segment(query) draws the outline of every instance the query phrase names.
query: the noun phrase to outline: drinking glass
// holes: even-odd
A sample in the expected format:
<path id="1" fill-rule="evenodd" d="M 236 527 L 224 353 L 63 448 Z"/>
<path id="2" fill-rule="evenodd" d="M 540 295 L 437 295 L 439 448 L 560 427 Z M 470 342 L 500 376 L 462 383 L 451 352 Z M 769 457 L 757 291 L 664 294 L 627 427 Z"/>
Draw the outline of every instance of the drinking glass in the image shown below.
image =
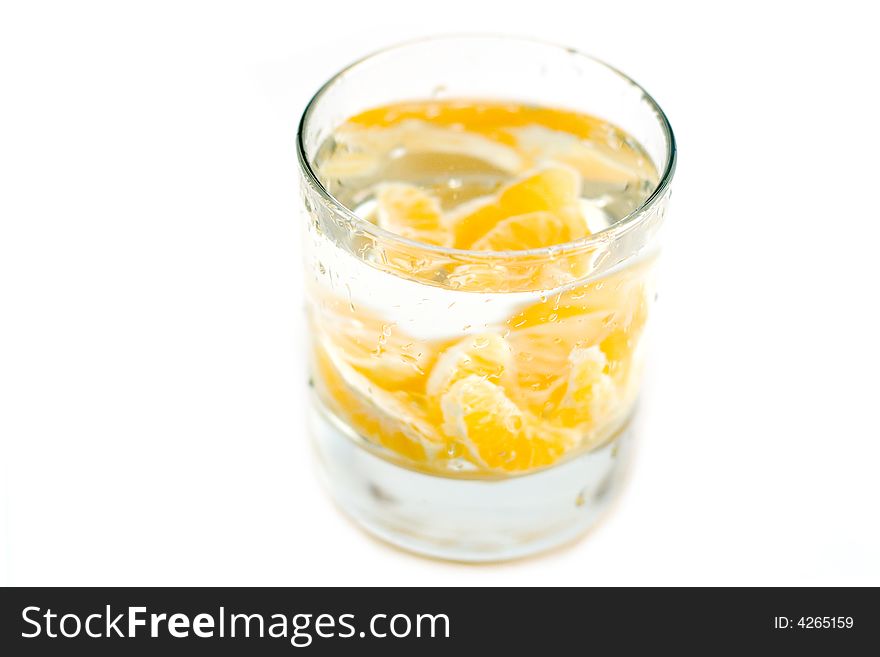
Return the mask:
<path id="1" fill-rule="evenodd" d="M 650 307 L 655 297 L 653 272 L 676 159 L 673 133 L 660 107 L 640 86 L 614 68 L 569 48 L 518 38 L 464 36 L 427 39 L 390 48 L 358 61 L 329 80 L 310 101 L 301 120 L 298 137 L 310 359 L 309 423 L 324 483 L 340 508 L 365 529 L 395 545 L 424 555 L 462 561 L 498 561 L 528 555 L 574 539 L 594 524 L 618 491 L 630 452 Z M 331 195 L 315 161 L 322 145 L 346 119 L 365 110 L 395 102 L 428 99 L 493 100 L 567 109 L 591 115 L 617 126 L 639 143 L 657 168 L 657 183 L 638 208 L 607 228 L 575 242 L 526 251 L 486 252 L 447 248 L 413 241 L 366 221 Z M 420 440 L 420 431 L 438 420 L 414 414 L 407 391 L 424 384 L 426 354 L 435 359 L 438 344 L 452 344 L 490 329 L 515 343 L 523 360 L 545 357 L 558 333 L 541 333 L 545 324 L 574 338 L 602 329 L 602 350 L 619 349 L 623 355 L 614 373 L 622 382 L 607 422 L 556 461 L 514 471 L 471 467 L 452 445 L 432 449 Z M 340 374 L 334 354 L 339 346 L 354 361 L 355 380 Z M 388 385 L 374 385 L 377 376 Z"/>

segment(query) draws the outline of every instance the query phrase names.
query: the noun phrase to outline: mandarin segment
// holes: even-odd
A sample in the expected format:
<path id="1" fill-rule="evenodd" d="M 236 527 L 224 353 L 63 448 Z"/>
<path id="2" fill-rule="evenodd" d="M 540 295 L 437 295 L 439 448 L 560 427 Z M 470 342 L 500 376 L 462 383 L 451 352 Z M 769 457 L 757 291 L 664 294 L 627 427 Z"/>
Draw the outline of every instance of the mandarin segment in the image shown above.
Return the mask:
<path id="1" fill-rule="evenodd" d="M 387 448 L 413 461 L 427 466 L 444 452 L 444 443 L 433 424 L 429 422 L 416 396 L 402 391 L 394 393 L 377 387 L 364 377 L 331 355 L 332 351 L 318 345 L 315 354 L 318 392 L 332 410 L 343 418 L 364 438 Z"/>
<path id="2" fill-rule="evenodd" d="M 612 408 L 616 392 L 615 384 L 606 372 L 607 358 L 597 345 L 587 348 L 575 348 L 569 355 L 568 375 L 563 396 L 559 404 L 558 419 L 565 426 L 572 427 L 585 424 L 591 427 L 598 426 Z"/>
<path id="3" fill-rule="evenodd" d="M 612 329 L 599 345 L 609 362 L 608 369 L 610 374 L 620 381 L 626 381 L 631 371 L 631 361 L 641 339 L 647 321 L 649 300 L 647 284 L 638 287 L 628 305 L 629 312 Z"/>
<path id="4" fill-rule="evenodd" d="M 450 436 L 459 440 L 477 462 L 490 469 L 511 472 L 518 472 L 552 464 L 576 443 L 576 437 L 574 433 L 553 428 L 536 422 L 529 416 L 521 411 L 507 396 L 502 388 L 478 376 L 470 375 L 456 382 L 442 398 L 441 406 L 444 420 L 443 429 Z"/>
<path id="5" fill-rule="evenodd" d="M 589 234 L 589 230 L 579 208 L 580 178 L 575 170 L 554 164 L 526 175 L 504 187 L 493 197 L 472 202 L 459 208 L 449 217 L 454 235 L 453 245 L 457 248 L 472 248 L 474 244 L 504 220 L 510 217 L 542 211 L 554 214 L 567 227 L 571 240 L 579 239 Z"/>
<path id="6" fill-rule="evenodd" d="M 313 320 L 314 330 L 324 338 L 348 365 L 381 387 L 390 390 L 400 389 L 416 391 L 420 390 L 436 355 L 434 348 L 428 342 L 417 340 L 402 330 L 396 324 L 382 321 L 364 308 L 355 311 L 338 309 L 334 312 L 328 309 L 314 314 Z"/>
<path id="7" fill-rule="evenodd" d="M 444 351 L 438 358 L 426 382 L 426 395 L 433 397 L 438 397 L 448 390 L 455 382 L 468 376 L 477 376 L 495 384 L 502 382 L 508 378 L 512 356 L 510 345 L 498 334 L 489 332 L 467 336 Z"/>
<path id="8" fill-rule="evenodd" d="M 507 323 L 510 331 L 507 339 L 513 348 L 516 386 L 515 400 L 540 418 L 556 418 L 568 426 L 585 423 L 590 429 L 606 416 L 592 401 L 590 378 L 597 378 L 596 400 L 614 400 L 613 388 L 628 385 L 636 348 L 647 318 L 648 306 L 646 270 L 643 266 L 634 270 L 621 272 L 548 296 L 511 317 Z"/>
<path id="9" fill-rule="evenodd" d="M 386 183 L 379 186 L 377 192 L 377 222 L 379 226 L 407 238 L 435 245 L 451 246 L 451 236 L 444 225 L 443 214 L 438 201 L 431 195 L 415 186 L 402 183 Z"/>
<path id="10" fill-rule="evenodd" d="M 419 120 L 442 126 L 460 126 L 468 131 L 478 133 L 501 143 L 516 144 L 515 137 L 511 134 L 514 129 L 535 125 L 544 126 L 575 135 L 582 139 L 588 139 L 602 129 L 602 122 L 591 116 L 563 109 L 539 107 L 513 103 L 489 103 L 476 100 L 437 100 L 428 102 L 402 102 L 368 110 L 351 118 L 349 122 L 368 127 L 387 127 L 413 120 Z"/>
<path id="11" fill-rule="evenodd" d="M 337 179 L 366 177 L 377 172 L 382 162 L 376 154 L 372 153 L 344 150 L 339 150 L 321 164 L 320 174 L 327 179 Z"/>
<path id="12" fill-rule="evenodd" d="M 625 184 L 631 181 L 635 181 L 650 175 L 650 163 L 643 157 L 633 151 L 604 149 L 592 142 L 584 140 L 574 134 L 538 125 L 530 125 L 513 130 L 518 149 L 534 161 L 548 160 L 569 166 L 579 172 L 584 179 L 609 183 Z"/>
<path id="13" fill-rule="evenodd" d="M 560 337 L 590 344 L 598 343 L 618 328 L 631 326 L 636 320 L 643 324 L 647 316 L 648 261 L 638 266 L 578 285 L 545 297 L 510 318 L 508 324 L 512 331 L 523 331 L 547 325 L 558 326 L 554 330 Z"/>
<path id="14" fill-rule="evenodd" d="M 501 221 L 471 245 L 473 249 L 481 251 L 505 251 L 535 249 L 571 241 L 572 233 L 570 226 L 564 219 L 550 212 L 538 211 L 510 217 Z"/>

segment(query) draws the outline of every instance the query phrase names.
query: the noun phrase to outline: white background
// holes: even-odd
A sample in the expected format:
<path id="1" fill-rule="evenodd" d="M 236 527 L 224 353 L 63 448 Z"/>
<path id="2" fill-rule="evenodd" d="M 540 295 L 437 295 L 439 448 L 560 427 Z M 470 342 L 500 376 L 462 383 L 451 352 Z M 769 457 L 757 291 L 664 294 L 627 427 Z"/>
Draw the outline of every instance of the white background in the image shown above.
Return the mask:
<path id="1" fill-rule="evenodd" d="M 859 4 L 610 2 L 328 1 L 313 2 L 4 3 L 0 12 L 0 429 L 3 488 L 0 578 L 12 584 L 491 585 L 536 584 L 880 584 L 880 433 L 878 423 L 880 237 L 878 201 L 877 22 Z M 303 423 L 304 371 L 294 136 L 299 113 L 315 88 L 350 60 L 384 45 L 424 34 L 463 31 L 532 35 L 578 47 L 621 68 L 645 86 L 668 112 L 680 146 L 645 412 L 645 426 L 631 480 L 613 514 L 581 543 L 541 557 L 505 565 L 476 567 L 434 562 L 395 551 L 365 536 L 338 513 L 318 486 Z"/>

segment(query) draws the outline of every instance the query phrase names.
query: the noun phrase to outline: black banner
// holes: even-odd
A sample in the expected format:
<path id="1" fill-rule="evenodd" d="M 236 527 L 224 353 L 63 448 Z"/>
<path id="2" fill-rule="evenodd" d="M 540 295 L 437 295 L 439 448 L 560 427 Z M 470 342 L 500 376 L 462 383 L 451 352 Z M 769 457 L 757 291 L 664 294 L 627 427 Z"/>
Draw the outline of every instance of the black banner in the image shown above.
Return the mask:
<path id="1" fill-rule="evenodd" d="M 300 652 L 333 655 L 379 651 L 383 654 L 474 654 L 487 649 L 494 657 L 507 651 L 516 656 L 532 650 L 539 654 L 590 654 L 601 646 L 632 654 L 652 645 L 659 649 L 713 654 L 717 649 L 827 651 L 876 651 L 880 610 L 874 589 L 476 589 L 214 588 L 196 589 L 124 588 L 46 589 L 13 588 L 2 591 L 0 647 L 4 655 L 57 654 L 124 655 L 134 653 L 173 655 L 214 654 L 280 655 Z"/>

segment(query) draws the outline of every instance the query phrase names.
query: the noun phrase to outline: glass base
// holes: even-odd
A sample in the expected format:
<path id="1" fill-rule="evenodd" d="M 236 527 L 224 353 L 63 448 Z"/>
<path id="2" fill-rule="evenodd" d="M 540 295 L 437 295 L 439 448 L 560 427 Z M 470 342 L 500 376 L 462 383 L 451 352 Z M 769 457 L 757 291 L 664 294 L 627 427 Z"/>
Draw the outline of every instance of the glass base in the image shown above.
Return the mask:
<path id="1" fill-rule="evenodd" d="M 313 394 L 310 428 L 319 457 L 324 481 L 335 501 L 355 522 L 377 537 L 405 550 L 431 557 L 464 562 L 492 562 L 520 558 L 553 548 L 575 539 L 595 524 L 617 492 L 629 456 L 633 423 L 631 418 L 614 438 L 601 447 L 567 460 L 561 464 L 532 474 L 490 480 L 452 478 L 415 471 L 382 459 L 358 444 Z"/>

